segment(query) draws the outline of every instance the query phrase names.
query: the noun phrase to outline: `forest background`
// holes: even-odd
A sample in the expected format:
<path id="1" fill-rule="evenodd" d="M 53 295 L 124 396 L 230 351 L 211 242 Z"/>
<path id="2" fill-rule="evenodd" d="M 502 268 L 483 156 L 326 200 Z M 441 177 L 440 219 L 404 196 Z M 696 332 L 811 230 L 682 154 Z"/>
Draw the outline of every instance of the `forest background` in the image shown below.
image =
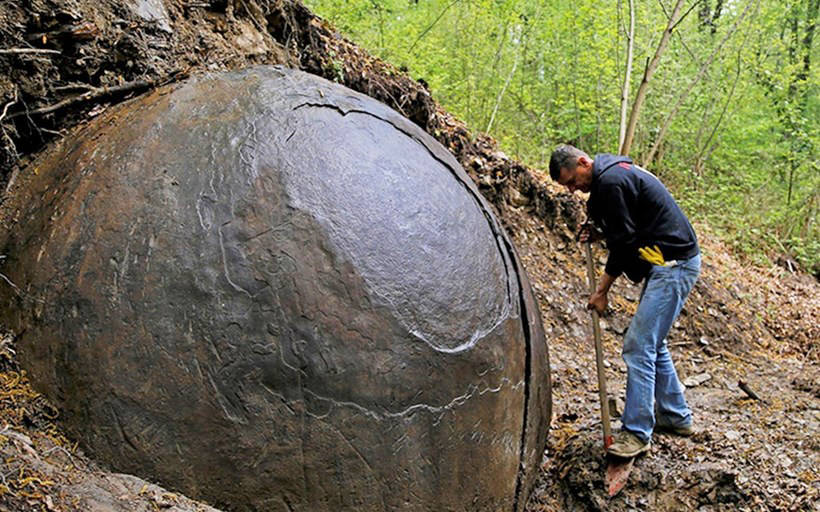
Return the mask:
<path id="1" fill-rule="evenodd" d="M 816 275 L 820 274 L 820 241 L 817 216 L 820 205 L 820 139 L 817 46 L 814 42 L 819 0 L 438 0 L 307 0 L 305 4 L 335 25 L 342 34 L 428 85 L 434 97 L 450 112 L 467 122 L 474 132 L 492 133 L 506 153 L 534 167 L 546 169 L 551 151 L 559 143 L 571 143 L 591 153 L 621 151 L 657 175 L 672 191 L 692 219 L 704 221 L 739 253 L 758 263 L 792 258 Z"/>

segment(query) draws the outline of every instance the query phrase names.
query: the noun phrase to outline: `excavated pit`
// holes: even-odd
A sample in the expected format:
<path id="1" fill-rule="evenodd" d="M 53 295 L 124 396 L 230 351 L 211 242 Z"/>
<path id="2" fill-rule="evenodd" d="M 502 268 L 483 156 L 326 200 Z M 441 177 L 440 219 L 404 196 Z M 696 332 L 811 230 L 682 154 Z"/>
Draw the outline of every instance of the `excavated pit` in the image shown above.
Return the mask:
<path id="1" fill-rule="evenodd" d="M 550 419 L 551 400 L 547 348 L 536 303 L 516 253 L 485 201 L 451 154 L 418 127 L 375 100 L 312 75 L 284 68 L 259 67 L 239 72 L 201 76 L 115 107 L 30 164 L 33 180 L 3 205 L 13 222 L 0 241 L 6 277 L 17 286 L 0 288 L 0 320 L 17 332 L 20 356 L 34 383 L 61 409 L 65 425 L 86 449 L 118 471 L 136 474 L 231 510 L 523 510 L 542 456 Z"/>

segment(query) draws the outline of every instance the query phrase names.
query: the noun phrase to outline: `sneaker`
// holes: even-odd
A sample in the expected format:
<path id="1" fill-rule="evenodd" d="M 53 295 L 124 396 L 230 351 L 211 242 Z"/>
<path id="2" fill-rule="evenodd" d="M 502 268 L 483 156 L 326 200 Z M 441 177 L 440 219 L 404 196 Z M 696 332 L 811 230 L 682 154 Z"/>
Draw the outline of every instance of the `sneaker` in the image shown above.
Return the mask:
<path id="1" fill-rule="evenodd" d="M 672 424 L 667 420 L 660 416 L 657 416 L 656 421 L 655 430 L 659 432 L 671 433 L 680 436 L 687 437 L 691 436 L 694 432 L 691 421 L 689 424 L 677 426 Z"/>
<path id="2" fill-rule="evenodd" d="M 650 447 L 650 442 L 643 442 L 636 436 L 627 430 L 623 430 L 615 434 L 613 444 L 608 447 L 607 452 L 612 455 L 623 458 L 631 458 L 648 451 Z"/>

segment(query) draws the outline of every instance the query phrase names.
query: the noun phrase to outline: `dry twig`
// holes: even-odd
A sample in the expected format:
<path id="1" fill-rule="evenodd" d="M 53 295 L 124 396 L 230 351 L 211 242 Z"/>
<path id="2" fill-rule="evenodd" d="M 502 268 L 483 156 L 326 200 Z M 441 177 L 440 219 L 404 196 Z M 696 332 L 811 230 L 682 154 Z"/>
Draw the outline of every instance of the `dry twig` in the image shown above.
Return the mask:
<path id="1" fill-rule="evenodd" d="M 20 289 L 7 277 L 4 274 L 0 273 L 0 279 L 4 280 L 7 283 L 13 288 L 18 295 L 21 295 Z"/>
<path id="2" fill-rule="evenodd" d="M 9 108 L 16 103 L 18 99 L 17 94 L 17 89 L 15 88 L 13 100 L 6 104 L 3 109 L 2 114 L 0 114 L 0 123 L 6 116 Z"/>
<path id="3" fill-rule="evenodd" d="M 48 49 L 30 48 L 8 48 L 4 49 L 0 49 L 0 55 L 11 54 L 25 54 L 29 53 L 42 54 L 61 54 L 61 52 L 57 50 Z"/>
<path id="4" fill-rule="evenodd" d="M 756 392 L 750 388 L 746 382 L 739 380 L 738 383 L 739 388 L 749 397 L 755 400 L 761 401 L 762 400 Z"/>
<path id="5" fill-rule="evenodd" d="M 110 95 L 151 87 L 157 81 L 153 80 L 137 80 L 117 86 L 111 87 L 95 88 L 87 92 L 80 95 L 67 98 L 54 104 L 28 111 L 15 112 L 7 117 L 10 119 L 24 115 L 42 115 L 54 112 L 71 105 L 101 98 Z"/>
<path id="6" fill-rule="evenodd" d="M 72 465 L 76 469 L 81 469 L 79 465 L 76 462 L 70 451 L 63 447 L 64 446 L 56 445 L 43 452 L 43 456 L 45 457 L 56 451 L 58 451 L 62 453 L 68 458 Z"/>
<path id="7" fill-rule="evenodd" d="M 108 96 L 131 92 L 137 90 L 146 89 L 166 83 L 170 82 L 180 76 L 187 74 L 178 70 L 161 79 L 143 80 L 136 80 L 111 87 L 91 88 L 88 92 L 62 100 L 54 104 L 32 110 L 16 112 L 8 116 L 8 120 L 25 115 L 45 115 L 75 104 L 96 100 Z"/>
<path id="8" fill-rule="evenodd" d="M 0 114 L 0 131 L 2 134 L 3 139 L 5 139 L 8 144 L 8 148 L 10 148 L 10 153 L 17 157 L 17 149 L 12 138 L 9 135 L 6 130 L 5 126 L 2 125 L 2 121 L 6 118 L 8 109 L 18 101 L 18 91 L 15 86 L 14 93 L 14 98 L 10 102 L 5 105 L 3 109 L 2 114 Z"/>
<path id="9" fill-rule="evenodd" d="M 264 14 L 261 9 L 253 0 L 249 0 L 250 6 L 245 0 L 241 0 L 242 5 L 248 16 L 249 16 L 253 23 L 260 32 L 265 33 L 267 24 L 264 20 Z M 259 21 L 257 18 L 257 14 L 261 15 L 263 21 Z"/>
<path id="10" fill-rule="evenodd" d="M 71 82 L 63 86 L 57 86 L 52 89 L 56 92 L 59 91 L 59 92 L 71 90 L 76 90 L 81 89 L 87 91 L 96 89 L 94 87 L 88 84 L 75 82 Z"/>

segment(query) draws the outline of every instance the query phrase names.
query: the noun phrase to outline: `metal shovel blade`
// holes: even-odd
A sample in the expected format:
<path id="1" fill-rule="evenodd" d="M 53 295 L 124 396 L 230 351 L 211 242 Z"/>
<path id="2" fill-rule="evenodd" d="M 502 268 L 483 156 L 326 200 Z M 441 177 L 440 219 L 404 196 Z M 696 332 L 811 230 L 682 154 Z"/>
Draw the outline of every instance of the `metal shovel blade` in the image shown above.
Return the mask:
<path id="1" fill-rule="evenodd" d="M 609 496 L 613 497 L 625 486 L 634 463 L 634 457 L 629 459 L 611 457 L 607 457 L 607 466 L 605 478 L 605 483 Z"/>

